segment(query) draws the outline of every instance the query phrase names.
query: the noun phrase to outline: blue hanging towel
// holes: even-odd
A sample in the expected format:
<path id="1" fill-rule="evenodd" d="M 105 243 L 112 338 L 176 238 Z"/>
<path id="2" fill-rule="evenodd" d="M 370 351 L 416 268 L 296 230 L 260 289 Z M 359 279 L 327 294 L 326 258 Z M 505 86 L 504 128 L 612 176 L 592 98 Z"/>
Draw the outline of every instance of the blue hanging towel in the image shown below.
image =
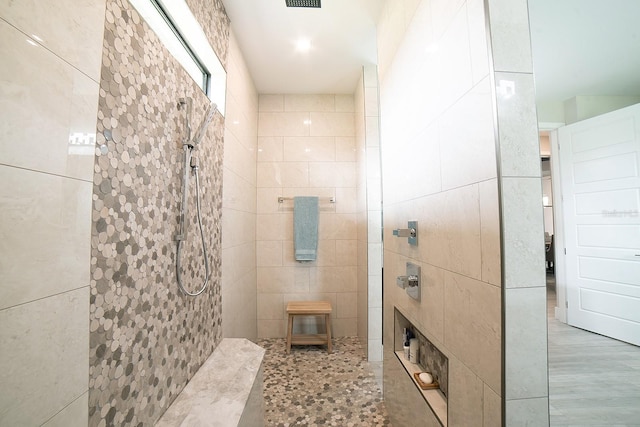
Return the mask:
<path id="1" fill-rule="evenodd" d="M 315 261 L 317 257 L 318 235 L 318 228 L 319 206 L 318 197 L 294 197 L 294 251 L 296 261 Z"/>

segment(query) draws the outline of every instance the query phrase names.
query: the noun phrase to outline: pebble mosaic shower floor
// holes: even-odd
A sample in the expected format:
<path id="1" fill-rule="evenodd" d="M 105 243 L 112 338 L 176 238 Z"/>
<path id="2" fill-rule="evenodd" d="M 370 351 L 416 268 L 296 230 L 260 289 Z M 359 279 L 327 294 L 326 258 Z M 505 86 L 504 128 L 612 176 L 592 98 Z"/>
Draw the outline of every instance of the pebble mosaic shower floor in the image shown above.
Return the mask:
<path id="1" fill-rule="evenodd" d="M 365 359 L 357 338 L 351 337 L 333 339 L 333 353 L 328 355 L 325 346 L 292 346 L 291 354 L 286 354 L 286 339 L 262 339 L 256 343 L 265 348 L 264 373 L 265 426 L 272 427 L 307 426 L 337 426 L 341 427 L 362 426 L 391 426 L 376 380 Z"/>

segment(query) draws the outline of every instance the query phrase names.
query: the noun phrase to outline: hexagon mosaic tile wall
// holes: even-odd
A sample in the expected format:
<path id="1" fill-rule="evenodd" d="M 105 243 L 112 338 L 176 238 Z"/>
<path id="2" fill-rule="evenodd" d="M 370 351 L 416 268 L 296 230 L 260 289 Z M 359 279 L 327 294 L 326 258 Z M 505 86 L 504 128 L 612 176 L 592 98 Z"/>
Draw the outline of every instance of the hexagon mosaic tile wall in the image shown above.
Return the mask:
<path id="1" fill-rule="evenodd" d="M 203 224 L 211 269 L 210 288 L 198 298 L 187 297 L 178 290 L 175 273 L 177 221 L 181 197 L 183 114 L 177 107 L 179 97 L 194 98 L 192 126 L 197 126 L 208 100 L 126 0 L 108 0 L 107 4 L 98 117 L 92 214 L 90 332 L 89 425 L 153 425 L 221 340 L 221 294 L 220 290 L 222 173 L 224 118 L 217 114 L 196 154 L 200 161 L 200 178 Z M 229 30 L 229 21 L 220 0 L 189 0 L 189 4 L 221 59 L 226 58 Z M 196 218 L 194 180 L 191 179 L 188 238 L 182 254 L 183 275 L 186 288 L 197 290 L 204 278 L 204 265 Z"/>

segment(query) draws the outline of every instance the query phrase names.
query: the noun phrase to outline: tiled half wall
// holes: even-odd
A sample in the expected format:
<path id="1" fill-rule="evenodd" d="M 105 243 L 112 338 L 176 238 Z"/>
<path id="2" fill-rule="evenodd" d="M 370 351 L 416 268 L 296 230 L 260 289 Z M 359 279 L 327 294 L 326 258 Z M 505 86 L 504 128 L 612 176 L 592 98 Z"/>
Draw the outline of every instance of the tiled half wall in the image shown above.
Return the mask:
<path id="1" fill-rule="evenodd" d="M 222 173 L 224 118 L 217 114 L 195 155 L 199 158 L 202 219 L 211 270 L 210 287 L 197 298 L 187 297 L 179 291 L 175 275 L 177 219 L 181 196 L 182 164 L 182 139 L 185 134 L 183 112 L 176 108 L 179 97 L 193 97 L 192 127 L 198 126 L 207 101 L 205 96 L 126 0 L 107 0 L 97 128 L 97 146 L 94 170 L 92 211 L 90 312 L 89 425 L 153 425 L 221 340 L 221 294 L 220 290 Z M 195 213 L 195 184 L 191 180 L 187 239 L 182 253 L 183 279 L 187 288 L 197 290 L 204 279 L 204 262 Z M 204 13 L 203 0 L 188 2 L 215 48 L 224 47 L 221 57 L 225 59 L 230 25 L 220 1 L 205 2 L 216 11 Z"/>

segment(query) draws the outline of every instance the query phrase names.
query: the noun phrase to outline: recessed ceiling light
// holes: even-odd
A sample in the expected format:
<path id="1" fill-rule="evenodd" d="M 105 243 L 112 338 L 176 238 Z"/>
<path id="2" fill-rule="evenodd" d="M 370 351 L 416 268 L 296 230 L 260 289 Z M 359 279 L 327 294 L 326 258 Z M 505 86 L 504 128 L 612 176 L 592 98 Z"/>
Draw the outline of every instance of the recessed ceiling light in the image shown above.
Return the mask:
<path id="1" fill-rule="evenodd" d="M 306 39 L 299 39 L 296 43 L 296 50 L 300 52 L 308 52 L 311 48 L 311 44 L 310 40 Z"/>

